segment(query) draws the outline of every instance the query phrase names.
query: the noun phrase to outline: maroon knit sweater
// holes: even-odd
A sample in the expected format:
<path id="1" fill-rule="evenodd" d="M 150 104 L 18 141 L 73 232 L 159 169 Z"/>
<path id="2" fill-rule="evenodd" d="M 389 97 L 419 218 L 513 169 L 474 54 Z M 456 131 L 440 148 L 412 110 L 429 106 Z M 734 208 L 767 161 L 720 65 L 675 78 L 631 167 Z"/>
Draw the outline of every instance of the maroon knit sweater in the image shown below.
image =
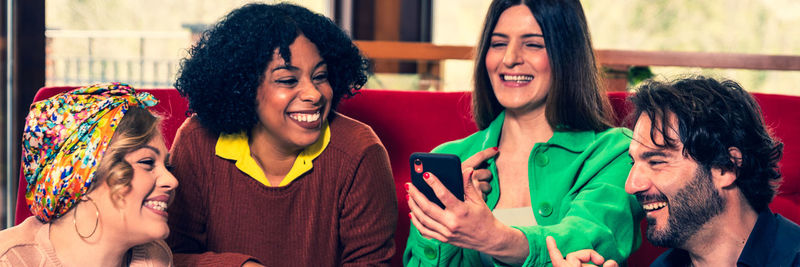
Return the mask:
<path id="1" fill-rule="evenodd" d="M 180 183 L 175 200 L 168 208 L 171 233 L 167 241 L 173 250 L 175 266 L 239 266 L 249 259 L 255 259 L 267 266 L 335 266 L 388 265 L 395 251 L 393 238 L 397 220 L 397 200 L 387 152 L 371 128 L 360 122 L 339 114 L 331 116 L 331 140 L 326 149 L 314 160 L 312 169 L 284 187 L 267 187 L 239 170 L 232 161 L 215 156 L 215 147 L 218 135 L 209 133 L 195 117 L 187 119 L 178 131 L 171 152 L 171 163 L 175 168 L 173 172 Z"/>

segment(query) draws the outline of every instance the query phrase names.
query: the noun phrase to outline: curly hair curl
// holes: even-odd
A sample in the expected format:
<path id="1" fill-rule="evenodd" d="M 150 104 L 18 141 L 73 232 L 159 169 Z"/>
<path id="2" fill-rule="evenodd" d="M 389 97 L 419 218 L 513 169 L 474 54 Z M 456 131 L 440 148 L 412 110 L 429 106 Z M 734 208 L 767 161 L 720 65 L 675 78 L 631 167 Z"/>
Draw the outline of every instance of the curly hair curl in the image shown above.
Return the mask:
<path id="1" fill-rule="evenodd" d="M 188 98 L 190 111 L 196 113 L 202 125 L 214 133 L 236 133 L 250 130 L 258 121 L 256 110 L 258 105 L 256 96 L 258 88 L 263 81 L 265 71 L 273 56 L 275 49 L 286 62 L 290 62 L 291 55 L 289 47 L 300 34 L 305 35 L 318 49 L 320 55 L 327 64 L 329 73 L 328 80 L 333 90 L 332 111 L 343 97 L 350 97 L 367 82 L 369 64 L 349 37 L 329 19 L 302 7 L 287 3 L 273 4 L 252 3 L 243 6 L 229 13 L 203 34 L 198 43 L 189 50 L 189 57 L 182 60 L 178 77 L 175 86 L 182 96 Z"/>
<path id="2" fill-rule="evenodd" d="M 110 197 L 112 201 L 115 205 L 120 205 L 119 201 L 131 190 L 131 184 L 134 174 L 133 166 L 125 160 L 125 156 L 139 149 L 144 147 L 154 138 L 161 135 L 160 127 L 162 118 L 146 109 L 136 106 L 129 108 L 117 127 L 106 151 L 98 165 L 96 176 L 99 180 L 93 184 L 91 190 L 93 190 L 99 183 L 105 182 L 111 190 Z"/>
<path id="3" fill-rule="evenodd" d="M 770 131 L 765 125 L 759 105 L 737 82 L 730 80 L 719 81 L 709 78 L 700 76 L 677 80 L 671 83 L 652 81 L 645 82 L 631 98 L 636 110 L 633 114 L 634 119 L 645 113 L 652 121 L 650 138 L 660 135 L 664 137 L 664 143 L 655 145 L 664 148 L 675 148 L 678 141 L 684 144 L 683 153 L 689 156 L 705 169 L 715 168 L 735 172 L 736 176 L 735 184 L 741 191 L 753 209 L 759 212 L 767 208 L 775 194 L 781 178 L 777 164 L 782 156 L 783 144 L 771 135 Z M 664 129 L 672 129 L 669 118 L 672 113 L 677 117 L 679 140 L 664 135 Z M 730 147 L 738 148 L 742 154 L 741 165 L 737 165 L 729 152 Z"/>

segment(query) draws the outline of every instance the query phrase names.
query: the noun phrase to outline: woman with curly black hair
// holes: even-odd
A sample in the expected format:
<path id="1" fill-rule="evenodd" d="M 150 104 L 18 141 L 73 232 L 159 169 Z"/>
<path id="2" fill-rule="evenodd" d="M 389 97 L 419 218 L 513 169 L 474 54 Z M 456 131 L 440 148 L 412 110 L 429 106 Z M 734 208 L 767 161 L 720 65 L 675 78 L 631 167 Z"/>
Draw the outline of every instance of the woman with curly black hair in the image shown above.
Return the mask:
<path id="1" fill-rule="evenodd" d="M 174 173 L 183 186 L 169 210 L 169 223 L 173 231 L 167 241 L 175 253 L 175 265 L 236 265 L 257 262 L 269 266 L 309 266 L 359 264 L 387 264 L 394 253 L 393 236 L 397 219 L 397 205 L 387 152 L 369 127 L 334 111 L 337 103 L 344 97 L 353 95 L 366 81 L 368 64 L 346 34 L 327 18 L 301 7 L 289 4 L 249 4 L 231 12 L 205 33 L 184 62 L 175 86 L 188 99 L 190 110 L 195 113 L 179 129 L 172 150 Z"/>

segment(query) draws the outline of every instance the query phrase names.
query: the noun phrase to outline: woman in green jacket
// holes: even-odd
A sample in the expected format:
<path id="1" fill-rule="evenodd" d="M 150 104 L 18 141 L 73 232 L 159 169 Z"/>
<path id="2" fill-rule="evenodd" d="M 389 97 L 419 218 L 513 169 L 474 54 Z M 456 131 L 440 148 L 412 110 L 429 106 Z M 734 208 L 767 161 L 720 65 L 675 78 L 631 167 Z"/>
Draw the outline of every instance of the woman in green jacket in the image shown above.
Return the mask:
<path id="1" fill-rule="evenodd" d="M 480 131 L 465 138 L 440 145 L 432 152 L 456 154 L 461 158 L 465 189 L 464 201 L 457 200 L 430 172 L 423 175 L 445 205 L 444 209 L 429 201 L 412 185 L 407 185 L 412 226 L 404 256 L 404 264 L 411 266 L 476 266 L 498 264 L 502 265 L 545 266 L 551 264 L 545 243 L 546 236 L 553 236 L 564 253 L 590 248 L 611 259 L 622 261 L 638 246 L 640 240 L 638 225 L 642 213 L 634 198 L 624 192 L 624 184 L 631 164 L 627 151 L 630 140 L 630 130 L 612 127 L 613 115 L 608 99 L 599 84 L 598 72 L 582 7 L 578 0 L 539 1 L 494 0 L 489 8 L 477 53 L 474 76 L 473 115 Z"/>

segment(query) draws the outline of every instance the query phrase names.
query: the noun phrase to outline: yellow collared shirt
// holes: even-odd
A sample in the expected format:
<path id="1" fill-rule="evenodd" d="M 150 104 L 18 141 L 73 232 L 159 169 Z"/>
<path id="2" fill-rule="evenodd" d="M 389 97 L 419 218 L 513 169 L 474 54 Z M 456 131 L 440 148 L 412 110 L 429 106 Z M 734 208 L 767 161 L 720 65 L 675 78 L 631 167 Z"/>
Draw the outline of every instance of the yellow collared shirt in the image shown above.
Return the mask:
<path id="1" fill-rule="evenodd" d="M 234 134 L 221 134 L 218 139 L 215 148 L 215 154 L 220 157 L 225 159 L 234 160 L 237 168 L 248 175 L 252 178 L 267 186 L 272 186 L 265 176 L 264 172 L 252 156 L 249 147 L 249 138 L 245 131 Z M 285 186 L 313 168 L 313 160 L 321 154 L 330 142 L 330 126 L 325 122 L 322 136 L 314 143 L 303 150 L 297 157 L 290 170 L 283 179 L 278 186 Z"/>

